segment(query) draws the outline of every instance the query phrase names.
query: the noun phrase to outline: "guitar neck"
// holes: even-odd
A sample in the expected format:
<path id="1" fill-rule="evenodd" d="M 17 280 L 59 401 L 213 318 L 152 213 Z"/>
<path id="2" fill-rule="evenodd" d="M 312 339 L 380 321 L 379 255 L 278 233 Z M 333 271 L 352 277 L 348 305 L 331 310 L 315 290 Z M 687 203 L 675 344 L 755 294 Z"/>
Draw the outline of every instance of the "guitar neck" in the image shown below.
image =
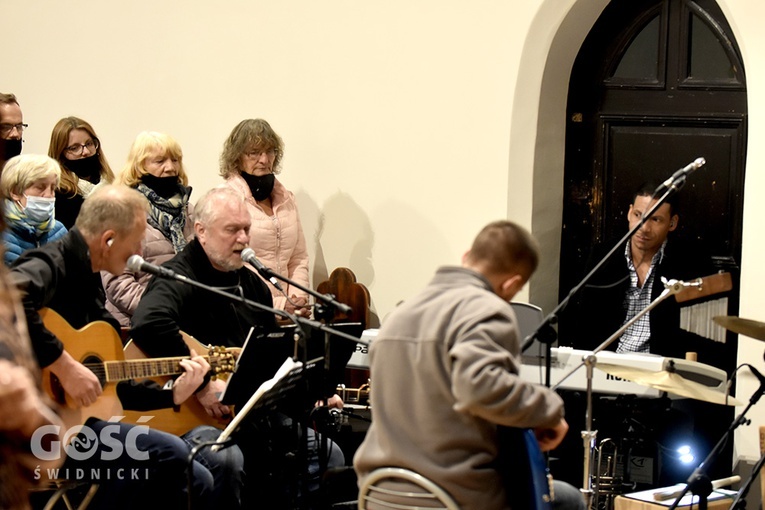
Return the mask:
<path id="1" fill-rule="evenodd" d="M 183 359 L 190 359 L 187 357 L 171 357 L 167 358 L 157 358 L 136 360 L 118 361 L 107 361 L 103 363 L 106 381 L 113 382 L 152 377 L 168 376 L 180 374 L 184 371 L 180 364 Z M 209 362 L 210 360 L 208 356 L 203 357 Z"/>

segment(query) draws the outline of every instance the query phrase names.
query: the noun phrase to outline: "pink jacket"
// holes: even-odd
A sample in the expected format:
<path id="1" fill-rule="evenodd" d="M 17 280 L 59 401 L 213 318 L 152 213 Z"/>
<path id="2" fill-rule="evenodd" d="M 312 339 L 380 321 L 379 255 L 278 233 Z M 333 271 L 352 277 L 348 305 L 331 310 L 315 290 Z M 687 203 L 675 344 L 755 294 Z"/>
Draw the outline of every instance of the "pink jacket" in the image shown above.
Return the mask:
<path id="1" fill-rule="evenodd" d="M 274 216 L 270 218 L 255 200 L 244 179 L 238 174 L 225 180 L 228 185 L 244 194 L 252 221 L 250 236 L 250 247 L 254 250 L 256 255 L 265 266 L 305 287 L 310 288 L 308 274 L 308 254 L 304 235 L 293 193 L 288 190 L 276 178 L 271 197 Z M 267 283 L 272 293 L 275 308 L 284 309 L 287 299 L 271 284 Z M 306 293 L 298 288 L 282 284 L 289 296 L 307 297 Z"/>
<path id="2" fill-rule="evenodd" d="M 139 272 L 135 273 L 126 269 L 121 275 L 115 276 L 105 271 L 101 272 L 102 281 L 106 295 L 106 308 L 120 323 L 122 327 L 130 327 L 130 320 L 151 277 L 149 273 Z M 171 242 L 157 229 L 147 224 L 143 245 L 143 251 L 142 256 L 146 262 L 159 265 L 174 257 L 175 253 Z M 194 236 L 193 206 L 188 204 L 189 214 L 186 219 L 184 230 L 184 235 L 189 242 Z"/>

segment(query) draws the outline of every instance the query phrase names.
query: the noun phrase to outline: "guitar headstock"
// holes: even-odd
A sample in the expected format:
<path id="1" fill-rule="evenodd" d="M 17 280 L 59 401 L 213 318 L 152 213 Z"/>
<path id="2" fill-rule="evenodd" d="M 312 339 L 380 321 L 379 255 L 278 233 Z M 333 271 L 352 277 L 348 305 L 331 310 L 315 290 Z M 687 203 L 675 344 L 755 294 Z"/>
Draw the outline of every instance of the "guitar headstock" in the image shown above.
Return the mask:
<path id="1" fill-rule="evenodd" d="M 210 365 L 213 380 L 220 375 L 233 372 L 234 370 L 237 358 L 241 352 L 241 348 L 227 348 L 220 346 L 211 346 L 208 350 L 208 361 Z"/>

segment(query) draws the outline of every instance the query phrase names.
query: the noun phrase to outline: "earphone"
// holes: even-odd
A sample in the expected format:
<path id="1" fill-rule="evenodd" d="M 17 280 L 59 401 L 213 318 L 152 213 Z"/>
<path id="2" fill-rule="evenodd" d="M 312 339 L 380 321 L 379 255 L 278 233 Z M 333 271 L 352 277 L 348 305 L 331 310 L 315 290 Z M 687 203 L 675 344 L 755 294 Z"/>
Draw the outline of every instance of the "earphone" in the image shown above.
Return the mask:
<path id="1" fill-rule="evenodd" d="M 110 247 L 112 246 L 113 242 L 113 238 L 109 238 L 106 242 L 107 246 Z"/>

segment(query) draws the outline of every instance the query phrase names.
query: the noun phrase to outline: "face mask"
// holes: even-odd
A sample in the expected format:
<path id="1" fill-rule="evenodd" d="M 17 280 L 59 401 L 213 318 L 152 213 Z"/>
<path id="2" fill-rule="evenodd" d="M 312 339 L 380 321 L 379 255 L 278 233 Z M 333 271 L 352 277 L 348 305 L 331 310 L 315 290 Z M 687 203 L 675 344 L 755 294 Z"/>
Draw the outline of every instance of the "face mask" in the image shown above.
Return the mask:
<path id="1" fill-rule="evenodd" d="M 0 149 L 0 156 L 2 156 L 2 159 L 6 161 L 20 154 L 22 150 L 22 139 L 9 139 L 7 140 L 2 140 L 2 149 Z"/>
<path id="2" fill-rule="evenodd" d="M 72 171 L 80 178 L 87 180 L 96 185 L 100 180 L 101 165 L 97 154 L 85 158 L 74 160 L 65 160 L 65 164 L 66 168 Z"/>
<path id="3" fill-rule="evenodd" d="M 159 177 L 150 174 L 146 174 L 141 177 L 141 181 L 158 195 L 163 198 L 168 199 L 180 193 L 180 181 L 177 176 Z"/>
<path id="4" fill-rule="evenodd" d="M 39 224 L 54 218 L 55 198 L 49 198 L 34 196 L 27 196 L 26 206 L 24 210 L 27 216 L 31 221 Z"/>
<path id="5" fill-rule="evenodd" d="M 253 197 L 256 201 L 261 201 L 269 198 L 273 189 L 275 181 L 275 175 L 271 173 L 261 176 L 257 176 L 242 172 L 241 174 L 251 190 Z"/>

